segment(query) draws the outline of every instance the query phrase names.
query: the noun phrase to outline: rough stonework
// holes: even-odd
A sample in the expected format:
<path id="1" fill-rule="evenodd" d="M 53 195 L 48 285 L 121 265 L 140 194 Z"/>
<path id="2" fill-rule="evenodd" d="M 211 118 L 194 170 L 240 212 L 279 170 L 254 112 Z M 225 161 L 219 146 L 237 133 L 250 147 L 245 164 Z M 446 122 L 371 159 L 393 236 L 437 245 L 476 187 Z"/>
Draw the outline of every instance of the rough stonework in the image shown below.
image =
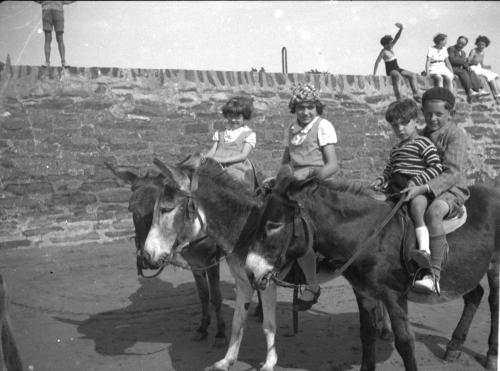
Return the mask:
<path id="1" fill-rule="evenodd" d="M 128 210 L 129 187 L 119 182 L 105 165 L 105 160 L 114 166 L 132 170 L 141 175 L 156 170 L 152 164 L 153 156 L 173 164 L 195 151 L 205 151 L 209 148 L 212 130 L 223 128 L 224 120 L 219 109 L 229 97 L 235 94 L 253 96 L 256 111 L 250 125 L 257 132 L 257 148 L 251 155 L 263 177 L 276 173 L 281 158 L 284 133 L 292 117 L 287 108 L 292 85 L 301 82 L 310 82 L 320 89 L 321 98 L 327 107 L 325 116 L 334 124 L 339 138 L 337 149 L 342 177 L 356 181 L 367 182 L 380 174 L 395 139 L 384 117 L 386 107 L 394 98 L 390 80 L 384 76 L 369 76 L 265 73 L 233 71 L 154 70 L 105 68 L 46 68 L 27 66 L 12 66 L 8 63 L 0 66 L 0 248 L 11 248 L 56 245 L 64 246 L 129 238 L 133 232 L 132 220 Z M 470 183 L 481 182 L 500 188 L 500 108 L 490 96 L 472 104 L 466 104 L 464 89 L 456 85 L 458 100 L 455 122 L 468 134 L 470 164 L 468 172 Z M 401 95 L 412 96 L 406 81 L 401 83 Z M 431 85 L 427 78 L 418 77 L 421 91 Z"/>

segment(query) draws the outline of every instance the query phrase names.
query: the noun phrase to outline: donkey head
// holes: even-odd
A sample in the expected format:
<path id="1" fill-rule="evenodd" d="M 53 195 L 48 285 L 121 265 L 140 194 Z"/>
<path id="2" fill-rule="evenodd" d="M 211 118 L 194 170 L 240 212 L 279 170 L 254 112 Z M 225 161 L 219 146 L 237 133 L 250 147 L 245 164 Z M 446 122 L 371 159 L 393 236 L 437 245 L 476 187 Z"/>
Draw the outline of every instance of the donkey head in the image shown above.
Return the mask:
<path id="1" fill-rule="evenodd" d="M 199 156 L 194 155 L 189 157 L 178 165 L 172 166 L 155 159 L 154 163 L 161 171 L 164 177 L 163 189 L 159 193 L 154 206 L 152 224 L 144 246 L 143 256 L 151 266 L 157 267 L 168 263 L 177 252 L 204 233 L 205 218 L 196 208 L 191 196 L 192 187 L 191 180 L 193 173 L 199 165 Z"/>
<path id="2" fill-rule="evenodd" d="M 299 182 L 294 179 L 292 169 L 288 166 L 283 166 L 279 171 L 274 188 L 271 193 L 266 199 L 259 222 L 257 237 L 246 258 L 246 269 L 249 276 L 258 288 L 263 289 L 268 285 L 270 276 L 280 270 L 288 261 L 304 254 L 307 244 L 304 239 L 306 231 L 300 220 L 300 194 L 295 191 L 301 188 L 304 182 Z"/>

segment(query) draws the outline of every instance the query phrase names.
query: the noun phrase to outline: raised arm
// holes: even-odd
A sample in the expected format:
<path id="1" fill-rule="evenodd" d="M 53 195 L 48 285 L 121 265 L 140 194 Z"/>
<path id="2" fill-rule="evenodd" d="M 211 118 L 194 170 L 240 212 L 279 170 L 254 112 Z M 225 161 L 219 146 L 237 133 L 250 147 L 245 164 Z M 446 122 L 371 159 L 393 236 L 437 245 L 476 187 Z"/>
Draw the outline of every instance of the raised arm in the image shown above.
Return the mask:
<path id="1" fill-rule="evenodd" d="M 392 43 L 394 46 L 396 43 L 400 37 L 403 29 L 403 25 L 400 23 L 398 23 L 394 24 L 399 28 L 398 32 L 396 34 Z"/>

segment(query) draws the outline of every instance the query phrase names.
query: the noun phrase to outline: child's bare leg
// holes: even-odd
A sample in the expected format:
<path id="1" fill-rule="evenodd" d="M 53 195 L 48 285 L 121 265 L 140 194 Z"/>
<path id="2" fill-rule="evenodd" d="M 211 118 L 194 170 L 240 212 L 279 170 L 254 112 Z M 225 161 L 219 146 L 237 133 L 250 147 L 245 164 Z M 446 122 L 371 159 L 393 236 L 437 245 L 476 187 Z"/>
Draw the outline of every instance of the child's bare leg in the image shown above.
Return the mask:
<path id="1" fill-rule="evenodd" d="M 45 56 L 45 60 L 46 66 L 49 66 L 50 64 L 51 44 L 52 38 L 52 31 L 44 31 L 45 37 L 44 48 Z"/>
<path id="2" fill-rule="evenodd" d="M 444 87 L 452 92 L 453 92 L 453 78 L 449 76 L 445 75 L 443 76 L 444 82 Z"/>
<path id="3" fill-rule="evenodd" d="M 490 86 L 492 93 L 495 96 L 497 96 L 499 93 L 498 89 L 496 85 L 496 80 L 498 79 L 494 79 L 488 82 Z"/>
<path id="4" fill-rule="evenodd" d="M 401 75 L 398 71 L 394 70 L 392 70 L 390 75 L 396 100 L 400 100 L 402 98 L 401 97 L 399 89 L 399 83 L 401 76 Z"/>
<path id="5" fill-rule="evenodd" d="M 430 76 L 433 81 L 434 87 L 443 87 L 443 77 L 441 75 L 435 74 L 431 74 Z"/>
<path id="6" fill-rule="evenodd" d="M 427 228 L 425 224 L 424 216 L 428 203 L 427 197 L 423 195 L 419 195 L 410 201 L 410 212 L 411 216 L 416 228 L 416 235 L 419 247 L 419 249 L 430 253 L 429 246 L 429 233 Z"/>
<path id="7" fill-rule="evenodd" d="M 320 288 L 317 277 L 316 272 L 316 255 L 312 249 L 308 249 L 305 255 L 297 259 L 297 261 L 303 272 L 306 280 L 306 289 L 302 293 L 298 301 L 299 301 L 298 305 L 294 306 L 294 310 L 308 310 L 317 300 L 319 296 Z"/>
<path id="8" fill-rule="evenodd" d="M 417 79 L 416 74 L 409 71 L 404 70 L 400 72 L 409 82 L 412 92 L 414 97 L 418 96 Z"/>

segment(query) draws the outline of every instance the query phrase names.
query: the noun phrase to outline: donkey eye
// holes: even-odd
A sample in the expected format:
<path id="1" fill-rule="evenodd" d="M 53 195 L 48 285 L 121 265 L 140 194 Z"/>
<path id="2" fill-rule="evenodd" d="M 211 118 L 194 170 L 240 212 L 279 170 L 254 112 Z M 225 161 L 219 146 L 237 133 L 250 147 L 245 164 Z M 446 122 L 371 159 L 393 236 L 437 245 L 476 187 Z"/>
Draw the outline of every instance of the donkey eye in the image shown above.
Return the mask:
<path id="1" fill-rule="evenodd" d="M 267 221 L 265 227 L 267 232 L 270 233 L 275 233 L 279 231 L 284 225 L 284 223 L 280 222 Z"/>
<path id="2" fill-rule="evenodd" d="M 164 206 L 160 207 L 160 213 L 163 214 L 168 213 L 174 210 L 174 207 L 172 206 Z"/>

